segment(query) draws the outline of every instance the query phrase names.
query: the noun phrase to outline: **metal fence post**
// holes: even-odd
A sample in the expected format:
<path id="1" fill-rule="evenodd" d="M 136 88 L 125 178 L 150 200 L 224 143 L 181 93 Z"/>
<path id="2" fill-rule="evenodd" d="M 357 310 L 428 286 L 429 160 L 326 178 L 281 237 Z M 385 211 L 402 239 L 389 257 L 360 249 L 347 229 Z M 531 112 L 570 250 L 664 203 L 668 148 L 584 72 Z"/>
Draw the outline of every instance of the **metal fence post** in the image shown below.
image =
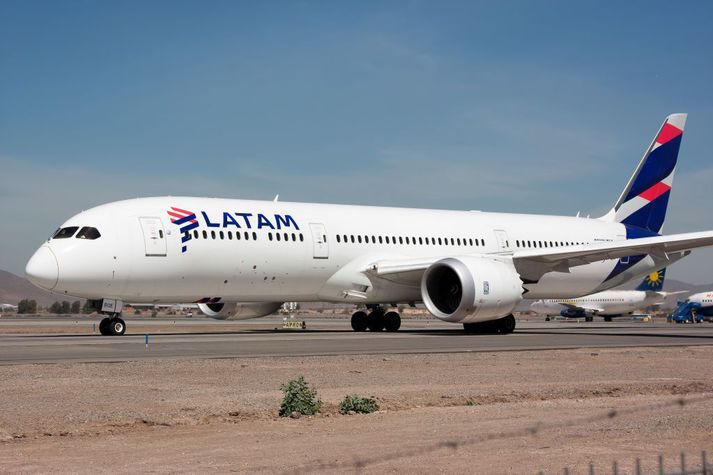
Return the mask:
<path id="1" fill-rule="evenodd" d="M 681 452 L 680 456 L 681 464 L 681 475 L 686 475 L 687 470 L 686 469 L 685 456 L 684 452 Z"/>
<path id="2" fill-rule="evenodd" d="M 702 467 L 701 471 L 702 475 L 708 475 L 707 462 L 706 452 L 704 449 L 701 454 L 702 463 Z"/>
<path id="3" fill-rule="evenodd" d="M 641 475 L 641 462 L 639 457 L 637 457 L 636 460 L 636 475 Z"/>
<path id="4" fill-rule="evenodd" d="M 590 462 L 589 467 L 589 475 L 595 475 L 595 471 L 593 462 Z"/>
<path id="5" fill-rule="evenodd" d="M 613 472 L 612 470 L 613 475 L 618 475 L 618 466 L 617 461 L 614 461 L 613 464 Z"/>
<path id="6" fill-rule="evenodd" d="M 659 475 L 665 475 L 664 468 L 664 459 L 663 454 L 659 454 L 658 459 Z"/>

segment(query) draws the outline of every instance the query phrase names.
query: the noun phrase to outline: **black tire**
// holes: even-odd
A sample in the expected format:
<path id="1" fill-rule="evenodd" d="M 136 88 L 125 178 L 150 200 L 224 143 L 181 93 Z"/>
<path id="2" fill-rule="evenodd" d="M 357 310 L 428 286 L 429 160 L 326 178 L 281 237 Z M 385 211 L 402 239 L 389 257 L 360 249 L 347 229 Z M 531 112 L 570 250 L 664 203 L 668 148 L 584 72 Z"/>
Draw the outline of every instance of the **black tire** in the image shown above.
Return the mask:
<path id="1" fill-rule="evenodd" d="M 471 334 L 478 334 L 483 333 L 482 323 L 463 323 L 463 327 L 465 332 Z"/>
<path id="2" fill-rule="evenodd" d="M 604 319 L 605 322 L 612 322 L 613 318 L 609 316 L 605 316 Z"/>
<path id="3" fill-rule="evenodd" d="M 384 311 L 376 310 L 371 312 L 368 316 L 367 321 L 367 326 L 370 331 L 375 332 L 379 332 L 384 330 L 385 324 Z"/>
<path id="4" fill-rule="evenodd" d="M 548 315 L 545 319 L 546 322 L 549 322 L 550 321 L 550 317 Z"/>
<path id="5" fill-rule="evenodd" d="M 111 334 L 110 328 L 110 324 L 111 320 L 109 318 L 105 318 L 100 321 L 99 328 L 100 334 L 106 336 Z"/>
<path id="6" fill-rule="evenodd" d="M 498 326 L 499 333 L 508 334 L 513 333 L 515 329 L 516 325 L 516 320 L 512 314 L 496 321 Z"/>
<path id="7" fill-rule="evenodd" d="M 401 325 L 401 319 L 399 313 L 393 311 L 389 311 L 384 316 L 384 327 L 386 331 L 391 332 L 395 332 L 399 330 Z"/>
<path id="8" fill-rule="evenodd" d="M 118 336 L 123 336 L 126 330 L 126 324 L 122 319 L 117 317 L 117 318 L 112 319 L 110 325 L 110 329 L 111 335 Z"/>
<path id="9" fill-rule="evenodd" d="M 367 323 L 368 317 L 366 313 L 362 311 L 357 311 L 352 315 L 351 320 L 351 326 L 354 331 L 361 332 L 366 331 L 367 327 Z"/>

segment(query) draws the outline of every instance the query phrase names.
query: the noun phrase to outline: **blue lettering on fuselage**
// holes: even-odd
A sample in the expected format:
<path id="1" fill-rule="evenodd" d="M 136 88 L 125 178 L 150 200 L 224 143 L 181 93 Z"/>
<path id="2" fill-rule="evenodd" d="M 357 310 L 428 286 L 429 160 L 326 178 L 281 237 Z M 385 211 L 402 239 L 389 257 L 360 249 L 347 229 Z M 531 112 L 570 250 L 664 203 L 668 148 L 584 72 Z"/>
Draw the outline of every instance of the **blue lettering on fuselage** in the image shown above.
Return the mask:
<path id="1" fill-rule="evenodd" d="M 220 227 L 220 224 L 218 223 L 212 223 L 209 219 L 206 212 L 205 211 L 201 211 L 201 213 L 205 221 L 207 227 Z"/>
<path id="2" fill-rule="evenodd" d="M 222 212 L 222 225 L 220 220 L 212 221 L 206 211 L 200 211 L 206 226 L 214 228 L 219 227 L 227 228 L 229 227 L 242 228 L 241 224 L 236 216 L 242 218 L 244 226 L 248 229 L 253 229 L 251 218 L 257 216 L 257 229 L 267 228 L 275 230 L 279 230 L 285 228 L 291 228 L 295 230 L 300 230 L 299 226 L 294 218 L 288 214 L 283 215 L 279 214 L 274 214 L 274 224 L 267 215 L 260 213 L 256 214 L 250 213 L 238 213 Z"/>

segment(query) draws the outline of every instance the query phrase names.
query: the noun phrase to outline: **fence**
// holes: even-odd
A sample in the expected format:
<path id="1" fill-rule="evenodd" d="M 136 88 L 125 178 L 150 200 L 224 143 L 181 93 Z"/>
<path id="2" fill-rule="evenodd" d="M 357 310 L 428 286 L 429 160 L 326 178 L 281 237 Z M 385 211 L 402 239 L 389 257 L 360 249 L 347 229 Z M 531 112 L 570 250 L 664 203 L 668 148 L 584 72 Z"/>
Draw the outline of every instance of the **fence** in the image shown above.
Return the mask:
<path id="1" fill-rule="evenodd" d="M 642 468 L 642 462 L 640 458 L 636 458 L 633 473 L 637 475 L 649 474 L 668 475 L 713 475 L 713 466 L 709 465 L 707 461 L 707 454 L 705 450 L 700 453 L 700 467 L 697 461 L 693 461 L 693 468 L 688 467 L 685 453 L 680 453 L 680 470 L 673 471 L 665 469 L 665 458 L 663 454 L 659 454 L 655 473 Z M 613 461 L 611 472 L 596 472 L 594 463 L 590 463 L 588 473 L 590 475 L 609 473 L 613 475 L 618 475 L 621 467 L 618 461 Z M 563 470 L 564 475 L 573 475 L 574 472 L 569 468 L 565 467 Z M 538 475 L 545 475 L 545 471 L 540 471 Z"/>

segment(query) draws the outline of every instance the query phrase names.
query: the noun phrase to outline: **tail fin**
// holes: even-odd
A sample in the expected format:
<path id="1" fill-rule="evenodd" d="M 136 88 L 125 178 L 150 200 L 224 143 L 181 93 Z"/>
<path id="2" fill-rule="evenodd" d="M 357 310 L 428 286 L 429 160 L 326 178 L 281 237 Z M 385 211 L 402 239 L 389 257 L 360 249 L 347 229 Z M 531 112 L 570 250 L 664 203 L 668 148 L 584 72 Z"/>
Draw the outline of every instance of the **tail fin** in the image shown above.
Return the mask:
<path id="1" fill-rule="evenodd" d="M 687 114 L 672 114 L 667 117 L 647 150 L 618 200 L 610 212 L 602 218 L 645 230 L 654 233 L 659 233 L 663 226 L 682 136 L 685 125 Z"/>
<path id="2" fill-rule="evenodd" d="M 641 283 L 636 289 L 640 291 L 653 291 L 657 292 L 662 290 L 664 283 L 666 269 L 665 268 L 653 272 L 646 276 Z"/>

